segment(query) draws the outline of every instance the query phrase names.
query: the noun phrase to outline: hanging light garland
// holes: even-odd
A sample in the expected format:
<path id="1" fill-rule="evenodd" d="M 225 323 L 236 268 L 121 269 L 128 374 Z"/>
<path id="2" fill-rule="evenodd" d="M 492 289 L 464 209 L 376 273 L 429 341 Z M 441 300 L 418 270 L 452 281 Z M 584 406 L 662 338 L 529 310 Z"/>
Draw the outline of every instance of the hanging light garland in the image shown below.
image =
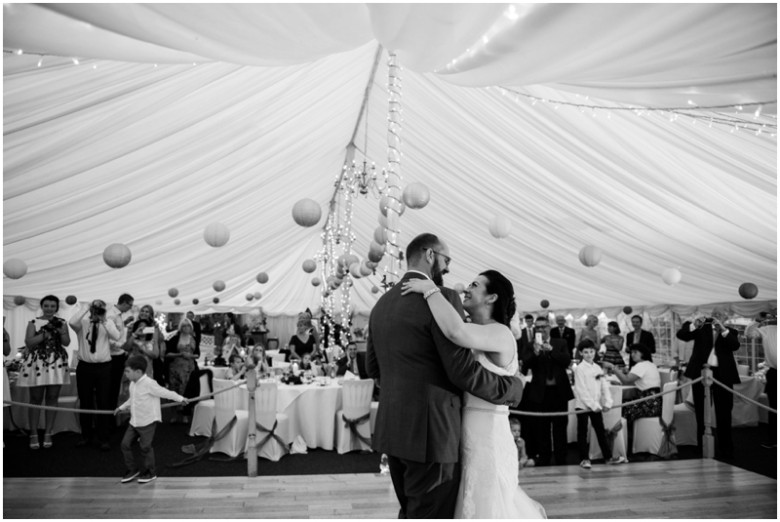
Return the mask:
<path id="1" fill-rule="evenodd" d="M 570 107 L 578 109 L 582 113 L 589 113 L 593 118 L 600 111 L 606 114 L 609 120 L 613 112 L 632 112 L 639 117 L 654 114 L 661 114 L 671 122 L 679 121 L 680 117 L 689 118 L 693 126 L 700 122 L 711 128 L 714 125 L 729 126 L 731 132 L 744 131 L 752 132 L 757 135 L 766 134 L 776 137 L 777 129 L 776 117 L 762 114 L 763 106 L 775 104 L 777 100 L 760 101 L 748 104 L 731 104 L 704 106 L 699 106 L 692 100 L 688 100 L 688 107 L 651 107 L 629 106 L 614 106 L 598 105 L 590 103 L 580 103 L 539 97 L 509 88 L 499 86 L 486 88 L 490 90 L 494 90 L 518 103 L 523 99 L 533 106 L 540 104 L 550 106 L 556 111 L 561 107 Z M 728 115 L 723 111 L 733 111 L 735 115 Z M 745 107 L 751 107 L 750 111 L 744 111 Z M 585 101 L 589 100 L 589 96 L 584 96 Z"/>
<path id="2" fill-rule="evenodd" d="M 402 87 L 400 74 L 401 70 L 395 53 L 390 51 L 388 61 L 388 90 L 389 94 L 387 143 L 388 149 L 386 211 L 387 222 L 386 245 L 386 253 L 390 256 L 388 264 L 385 269 L 384 283 L 391 286 L 399 280 L 399 271 L 402 258 L 399 246 L 400 226 L 399 227 L 400 216 L 403 211 L 402 195 L 401 156 L 402 106 L 401 101 Z"/>

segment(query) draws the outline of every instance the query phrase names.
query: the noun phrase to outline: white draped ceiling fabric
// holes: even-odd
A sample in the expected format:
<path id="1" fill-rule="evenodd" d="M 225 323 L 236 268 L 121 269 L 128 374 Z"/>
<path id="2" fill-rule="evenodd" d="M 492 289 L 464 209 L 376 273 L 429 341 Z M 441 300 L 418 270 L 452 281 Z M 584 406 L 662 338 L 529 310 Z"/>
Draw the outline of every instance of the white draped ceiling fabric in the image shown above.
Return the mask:
<path id="1" fill-rule="evenodd" d="M 30 270 L 22 279 L 4 279 L 5 305 L 17 294 L 36 300 L 47 293 L 113 300 L 124 291 L 168 311 L 190 309 L 194 297 L 206 308 L 219 295 L 219 309 L 246 311 L 260 307 L 271 316 L 319 308 L 322 287 L 314 288 L 300 264 L 322 248 L 322 225 L 304 229 L 293 222 L 290 209 L 298 199 L 311 197 L 327 211 L 353 133 L 358 152 L 381 167 L 387 159 L 387 49 L 395 52 L 403 69 L 403 183 L 421 182 L 431 190 L 431 202 L 421 210 L 407 210 L 400 219 L 402 249 L 418 232 L 435 232 L 448 242 L 453 260 L 446 284 L 466 283 L 487 267 L 502 271 L 515 283 L 520 311 L 538 310 L 542 298 L 555 310 L 597 310 L 742 301 L 736 290 L 745 281 L 757 284 L 760 302 L 776 301 L 777 249 L 776 4 L 234 4 L 3 4 L 4 11 L 3 259 L 24 259 Z M 378 200 L 370 196 L 354 201 L 355 250 L 363 258 L 377 226 Z M 759 133 L 662 111 L 631 111 L 625 107 L 678 108 L 714 117 L 738 117 L 772 129 Z M 357 312 L 367 313 L 379 295 L 370 292 L 379 277 L 356 279 L 351 298 Z M 132 250 L 132 262 L 123 269 L 110 269 L 101 258 L 110 243 L 124 243 Z M 230 242 L 214 249 L 203 241 L 203 229 L 213 221 L 228 225 Z M 600 265 L 584 267 L 577 252 L 588 243 L 604 251 Z M 510 218 L 510 236 L 497 240 L 487 230 L 495 215 Z M 661 271 L 673 267 L 683 273 L 680 284 L 665 285 Z M 359 119 L 363 96 L 372 80 L 366 121 Z M 183 304 L 176 307 L 166 291 L 176 287 Z M 211 287 L 214 280 L 224 280 L 227 289 L 217 294 Z M 376 76 L 370 77 L 379 45 L 382 52 Z M 262 292 L 261 300 L 246 302 L 246 293 Z M 254 280 L 261 270 L 270 276 L 266 285 Z"/>

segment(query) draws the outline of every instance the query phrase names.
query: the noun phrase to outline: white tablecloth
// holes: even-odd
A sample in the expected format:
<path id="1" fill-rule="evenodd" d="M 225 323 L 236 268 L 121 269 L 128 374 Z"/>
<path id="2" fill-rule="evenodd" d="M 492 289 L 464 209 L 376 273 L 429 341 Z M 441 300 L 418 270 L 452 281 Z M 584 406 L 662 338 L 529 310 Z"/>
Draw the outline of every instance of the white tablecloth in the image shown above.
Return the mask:
<path id="1" fill-rule="evenodd" d="M 759 421 L 759 415 L 758 406 L 748 402 L 735 395 L 732 410 L 732 427 L 745 426 L 756 426 Z M 741 382 L 733 386 L 734 391 L 754 400 L 758 401 L 759 396 L 763 393 L 765 384 L 753 376 L 740 376 Z M 685 403 L 693 410 L 694 406 L 691 386 L 688 391 Z M 717 426 L 713 408 L 711 417 L 712 427 Z"/>
<path id="2" fill-rule="evenodd" d="M 625 391 L 632 392 L 637 388 L 633 386 L 611 385 L 610 390 L 612 394 L 613 402 L 612 408 L 607 413 L 602 413 L 605 428 L 608 429 L 622 416 L 621 405 L 623 401 L 623 396 Z M 577 418 L 575 414 L 568 417 L 567 434 L 567 442 L 577 442 Z M 572 412 L 575 411 L 575 400 L 573 399 L 568 402 L 568 411 Z"/>

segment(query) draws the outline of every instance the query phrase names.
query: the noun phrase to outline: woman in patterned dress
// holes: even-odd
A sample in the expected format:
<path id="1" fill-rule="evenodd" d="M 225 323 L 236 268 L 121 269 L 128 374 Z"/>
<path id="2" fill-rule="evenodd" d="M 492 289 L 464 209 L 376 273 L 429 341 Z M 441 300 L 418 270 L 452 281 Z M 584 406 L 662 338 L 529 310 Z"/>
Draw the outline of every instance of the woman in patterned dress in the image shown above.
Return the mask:
<path id="1" fill-rule="evenodd" d="M 603 337 L 600 342 L 606 346 L 606 352 L 602 355 L 602 360 L 611 363 L 617 367 L 623 368 L 625 365 L 621 352 L 623 347 L 624 341 L 623 337 L 620 334 L 620 329 L 618 323 L 614 321 L 608 322 L 608 330 L 609 334 Z"/>
<path id="2" fill-rule="evenodd" d="M 183 395 L 187 392 L 187 386 L 191 376 L 197 367 L 196 360 L 200 355 L 196 345 L 193 325 L 191 320 L 184 318 L 179 325 L 178 332 L 167 343 L 166 357 L 169 362 L 169 389 Z M 187 406 L 183 406 L 178 412 L 183 423 L 189 423 Z"/>
<path id="3" fill-rule="evenodd" d="M 62 384 L 70 384 L 70 373 L 68 365 L 68 354 L 64 347 L 71 343 L 67 324 L 63 319 L 55 316 L 59 309 L 59 299 L 51 294 L 41 298 L 40 304 L 43 315 L 28 323 L 21 367 L 16 386 L 29 388 L 30 404 L 44 404 L 50 407 L 57 407 Z M 39 448 L 38 428 L 41 410 L 36 408 L 30 408 L 28 413 L 30 432 L 29 448 L 35 450 Z M 44 414 L 45 428 L 43 443 L 44 448 L 52 448 L 52 431 L 57 411 L 46 410 Z"/>

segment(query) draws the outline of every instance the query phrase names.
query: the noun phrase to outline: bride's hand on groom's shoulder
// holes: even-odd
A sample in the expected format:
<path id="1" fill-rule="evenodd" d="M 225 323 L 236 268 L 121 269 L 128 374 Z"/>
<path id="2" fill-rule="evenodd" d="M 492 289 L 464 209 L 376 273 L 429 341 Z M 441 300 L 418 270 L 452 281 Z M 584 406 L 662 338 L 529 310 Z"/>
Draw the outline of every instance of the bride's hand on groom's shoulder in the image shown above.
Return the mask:
<path id="1" fill-rule="evenodd" d="M 422 294 L 429 290 L 436 288 L 436 284 L 432 281 L 427 279 L 412 279 L 407 281 L 402 284 L 402 295 L 406 295 L 413 292 Z"/>

